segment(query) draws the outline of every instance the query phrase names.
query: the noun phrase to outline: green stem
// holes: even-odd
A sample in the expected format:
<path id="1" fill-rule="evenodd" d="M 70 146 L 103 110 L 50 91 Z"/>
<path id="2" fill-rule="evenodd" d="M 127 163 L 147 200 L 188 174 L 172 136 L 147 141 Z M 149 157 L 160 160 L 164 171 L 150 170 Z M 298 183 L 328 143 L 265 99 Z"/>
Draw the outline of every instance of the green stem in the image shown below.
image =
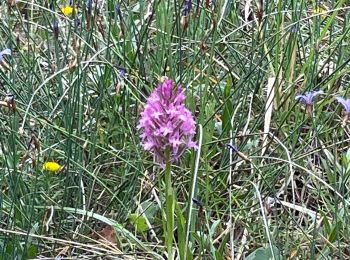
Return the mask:
<path id="1" fill-rule="evenodd" d="M 168 259 L 173 259 L 173 255 L 172 248 L 173 241 L 174 219 L 174 193 L 171 180 L 171 169 L 170 150 L 166 151 L 166 161 L 165 174 L 166 196 L 166 230 L 165 239 L 168 255 Z"/>

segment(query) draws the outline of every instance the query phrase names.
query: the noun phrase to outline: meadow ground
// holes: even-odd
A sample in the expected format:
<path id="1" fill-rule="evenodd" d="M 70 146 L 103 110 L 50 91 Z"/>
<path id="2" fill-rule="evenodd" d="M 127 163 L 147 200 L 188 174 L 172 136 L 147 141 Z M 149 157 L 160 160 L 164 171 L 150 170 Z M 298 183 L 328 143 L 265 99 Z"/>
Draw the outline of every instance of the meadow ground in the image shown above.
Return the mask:
<path id="1" fill-rule="evenodd" d="M 349 127 L 350 101 L 346 99 L 348 95 L 350 60 L 349 1 L 277 0 L 273 1 L 253 0 L 230 1 L 226 0 L 182 1 L 149 0 L 135 1 L 90 0 L 86 1 L 41 0 L 37 1 L 8 0 L 0 2 L 0 226 L 0 259 L 166 259 L 174 257 L 183 259 L 350 259 L 349 181 L 350 173 Z M 175 125 L 147 132 L 147 139 L 152 134 L 158 145 L 145 152 L 145 136 L 140 136 L 149 122 L 139 124 L 148 98 L 160 82 L 165 82 L 166 78 L 174 80 L 176 86 L 181 84 L 189 114 L 184 112 L 180 96 L 181 110 L 173 109 L 172 113 L 188 124 L 187 131 Z M 177 162 L 170 162 L 171 147 L 167 142 L 168 135 L 176 133 L 191 137 L 196 143 L 182 154 Z M 191 119 L 191 113 L 196 124 L 194 131 Z M 178 138 L 169 142 L 183 141 Z"/>

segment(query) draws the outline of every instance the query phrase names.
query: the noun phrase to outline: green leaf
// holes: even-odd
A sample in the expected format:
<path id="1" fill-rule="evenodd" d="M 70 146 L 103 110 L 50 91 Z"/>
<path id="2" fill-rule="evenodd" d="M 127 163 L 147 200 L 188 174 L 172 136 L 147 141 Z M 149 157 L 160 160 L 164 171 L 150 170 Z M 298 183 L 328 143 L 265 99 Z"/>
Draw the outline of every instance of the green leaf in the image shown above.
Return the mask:
<path id="1" fill-rule="evenodd" d="M 219 218 L 218 220 L 214 221 L 214 222 L 211 227 L 209 233 L 209 234 L 211 237 L 214 236 L 215 232 L 216 232 L 217 228 L 221 221 Z"/>
<path id="2" fill-rule="evenodd" d="M 135 227 L 136 231 L 141 232 L 146 232 L 144 231 L 148 230 L 148 225 L 147 225 L 145 217 L 142 216 L 135 213 L 129 215 L 129 219 Z"/>
<path id="3" fill-rule="evenodd" d="M 14 250 L 14 245 L 9 243 L 9 244 L 6 245 L 6 247 L 5 252 L 10 255 L 12 255 Z"/>
<path id="4" fill-rule="evenodd" d="M 350 165 L 350 149 L 345 153 L 343 155 L 342 161 L 344 168 L 347 170 L 345 171 L 349 171 Z"/>
<path id="5" fill-rule="evenodd" d="M 246 259 L 247 260 L 267 260 L 274 259 L 275 256 L 275 259 L 277 260 L 282 259 L 278 248 L 274 246 L 273 247 L 274 256 L 273 258 L 272 251 L 270 247 L 266 248 L 265 247 L 261 247 L 252 252 Z"/>
<path id="6" fill-rule="evenodd" d="M 37 256 L 38 250 L 36 246 L 34 245 L 30 245 L 28 248 L 28 257 L 29 259 L 36 258 Z"/>
<path id="7" fill-rule="evenodd" d="M 338 227 L 339 226 L 335 225 L 332 230 L 330 234 L 329 235 L 328 240 L 332 243 L 336 240 L 338 232 Z"/>

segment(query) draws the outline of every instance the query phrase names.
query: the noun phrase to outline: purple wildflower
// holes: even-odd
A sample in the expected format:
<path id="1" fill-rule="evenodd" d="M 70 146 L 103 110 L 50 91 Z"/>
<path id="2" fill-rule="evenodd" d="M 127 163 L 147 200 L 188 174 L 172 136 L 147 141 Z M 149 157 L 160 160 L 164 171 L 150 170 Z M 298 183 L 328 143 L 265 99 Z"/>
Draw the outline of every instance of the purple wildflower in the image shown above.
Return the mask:
<path id="1" fill-rule="evenodd" d="M 126 69 L 122 67 L 118 67 L 117 70 L 118 68 L 118 74 L 120 77 L 121 78 L 125 78 L 127 70 Z"/>
<path id="2" fill-rule="evenodd" d="M 117 3 L 116 8 L 116 10 L 117 16 L 119 20 L 119 22 L 122 22 L 123 20 L 123 15 L 119 5 Z"/>
<path id="3" fill-rule="evenodd" d="M 192 8 L 192 0 L 185 0 L 184 4 L 184 8 L 182 12 L 182 15 L 185 16 L 186 16 L 191 12 Z"/>
<path id="4" fill-rule="evenodd" d="M 74 25 L 75 27 L 79 27 L 81 24 L 81 20 L 79 18 L 75 18 L 77 19 L 74 19 Z"/>
<path id="5" fill-rule="evenodd" d="M 197 145 L 193 138 L 195 134 L 195 125 L 196 123 L 190 111 L 186 108 L 184 103 L 185 97 L 183 88 L 180 86 L 174 91 L 174 82 L 168 79 L 159 84 L 149 97 L 143 111 L 137 128 L 143 130 L 141 137 L 145 151 L 146 149 L 154 153 L 156 161 L 162 164 L 166 161 L 165 154 L 169 148 L 172 161 L 177 161 L 187 148 L 197 148 Z"/>
<path id="6" fill-rule="evenodd" d="M 87 13 L 90 17 L 92 14 L 92 0 L 88 0 L 87 3 Z"/>
<path id="7" fill-rule="evenodd" d="M 349 120 L 350 114 L 350 98 L 344 99 L 346 98 L 340 97 L 336 97 L 336 99 L 339 103 L 343 105 L 345 111 L 343 120 L 342 124 L 344 127 Z"/>
<path id="8" fill-rule="evenodd" d="M 59 23 L 57 19 L 54 19 L 53 24 L 53 30 L 54 36 L 57 40 L 59 36 Z"/>
<path id="9" fill-rule="evenodd" d="M 237 147 L 235 145 L 227 144 L 228 148 L 232 149 L 235 153 L 238 153 L 239 151 Z"/>
<path id="10" fill-rule="evenodd" d="M 336 97 L 336 100 L 343 105 L 344 108 L 346 113 L 349 114 L 350 114 L 350 98 L 346 99 L 345 99 L 342 97 Z"/>
<path id="11" fill-rule="evenodd" d="M 203 207 L 203 204 L 201 200 L 200 202 L 200 200 L 196 198 L 192 198 L 193 203 L 197 205 L 199 207 Z"/>
<path id="12" fill-rule="evenodd" d="M 235 145 L 227 144 L 227 147 L 230 149 L 244 160 L 249 161 L 250 161 L 249 157 L 245 154 L 240 151 L 239 150 Z"/>
<path id="13" fill-rule="evenodd" d="M 293 24 L 290 29 L 291 34 L 292 33 L 296 33 L 297 31 L 297 26 L 294 24 Z"/>
<path id="14" fill-rule="evenodd" d="M 295 98 L 295 99 L 303 102 L 307 105 L 311 106 L 313 102 L 313 98 L 318 95 L 323 94 L 325 93 L 321 90 L 318 91 L 315 91 L 307 92 L 303 95 L 297 95 Z"/>
<path id="15" fill-rule="evenodd" d="M 12 53 L 11 49 L 7 49 L 9 48 L 2 50 L 0 53 L 0 62 L 4 61 L 3 60 L 3 55 L 11 55 Z"/>

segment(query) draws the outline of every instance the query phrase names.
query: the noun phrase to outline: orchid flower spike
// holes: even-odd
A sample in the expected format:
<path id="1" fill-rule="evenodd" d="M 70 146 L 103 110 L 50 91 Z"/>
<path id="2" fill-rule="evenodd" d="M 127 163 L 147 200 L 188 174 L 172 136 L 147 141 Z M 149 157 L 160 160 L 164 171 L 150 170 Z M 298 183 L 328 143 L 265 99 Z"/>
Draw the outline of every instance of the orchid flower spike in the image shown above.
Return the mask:
<path id="1" fill-rule="evenodd" d="M 166 160 L 177 161 L 187 148 L 197 148 L 197 143 L 193 140 L 196 132 L 195 127 L 196 123 L 191 112 L 185 107 L 185 96 L 183 88 L 179 85 L 176 89 L 173 81 L 167 78 L 165 81 L 159 84 L 149 97 L 143 111 L 137 128 L 142 130 L 141 138 L 143 143 L 144 149 L 150 151 L 154 154 L 156 161 L 163 165 Z M 171 158 L 166 158 L 169 150 Z"/>

